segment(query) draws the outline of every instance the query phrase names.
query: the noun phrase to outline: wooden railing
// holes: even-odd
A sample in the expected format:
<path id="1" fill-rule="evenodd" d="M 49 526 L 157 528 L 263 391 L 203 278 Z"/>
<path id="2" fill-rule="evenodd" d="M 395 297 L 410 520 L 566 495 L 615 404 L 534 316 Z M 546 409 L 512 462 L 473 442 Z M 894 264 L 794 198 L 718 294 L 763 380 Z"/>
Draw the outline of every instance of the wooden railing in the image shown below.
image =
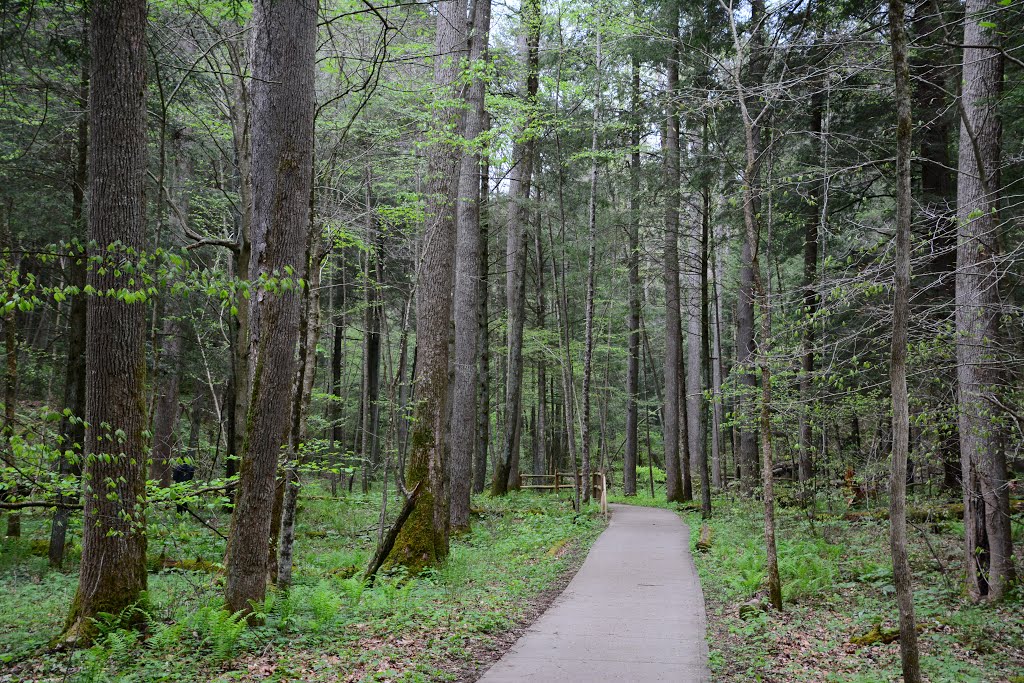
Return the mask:
<path id="1" fill-rule="evenodd" d="M 553 474 L 530 474 L 524 473 L 520 475 L 522 482 L 521 488 L 528 490 L 551 491 L 558 493 L 562 491 L 574 491 L 576 482 L 582 483 L 582 476 L 569 472 L 557 472 Z M 593 472 L 591 484 L 592 498 L 599 501 L 602 513 L 607 513 L 607 479 L 604 472 Z"/>

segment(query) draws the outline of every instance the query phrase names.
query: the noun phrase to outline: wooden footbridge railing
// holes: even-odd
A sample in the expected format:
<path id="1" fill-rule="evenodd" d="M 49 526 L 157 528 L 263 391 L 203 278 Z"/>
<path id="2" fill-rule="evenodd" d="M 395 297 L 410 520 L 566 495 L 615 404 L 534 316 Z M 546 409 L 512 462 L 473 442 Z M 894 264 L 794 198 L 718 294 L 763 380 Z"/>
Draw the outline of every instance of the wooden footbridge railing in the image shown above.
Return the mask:
<path id="1" fill-rule="evenodd" d="M 521 488 L 528 490 L 552 491 L 557 494 L 562 491 L 575 491 L 575 485 L 582 482 L 582 475 L 569 472 L 557 472 L 552 474 L 530 474 L 524 473 L 520 475 L 522 482 Z M 607 513 L 607 479 L 604 472 L 592 472 L 591 493 L 593 499 L 599 501 L 602 513 Z"/>

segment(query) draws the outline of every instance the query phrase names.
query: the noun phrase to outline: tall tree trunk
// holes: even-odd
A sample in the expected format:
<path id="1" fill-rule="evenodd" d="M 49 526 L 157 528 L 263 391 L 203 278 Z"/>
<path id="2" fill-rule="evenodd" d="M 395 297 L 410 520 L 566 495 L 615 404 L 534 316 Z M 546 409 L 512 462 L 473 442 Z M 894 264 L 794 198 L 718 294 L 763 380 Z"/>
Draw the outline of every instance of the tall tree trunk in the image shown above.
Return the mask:
<path id="1" fill-rule="evenodd" d="M 481 225 L 480 220 L 482 155 L 475 148 L 472 153 L 463 154 L 460 164 L 458 191 L 456 265 L 454 301 L 455 317 L 455 360 L 453 402 L 451 424 L 451 523 L 453 531 L 464 531 L 470 528 L 470 497 L 473 480 L 474 451 L 479 445 L 476 436 L 478 426 L 477 401 L 478 395 L 477 368 L 480 304 Z M 469 29 L 469 63 L 479 68 L 486 63 L 490 23 L 491 0 L 473 0 Z M 468 143 L 477 145 L 485 124 L 485 80 L 477 75 L 472 81 L 465 97 L 468 109 L 465 115 L 465 137 Z"/>
<path id="2" fill-rule="evenodd" d="M 907 552 L 906 513 L 907 456 L 909 451 L 910 421 L 907 382 L 907 338 L 911 268 L 912 197 L 911 192 L 912 122 L 907 33 L 905 27 L 905 5 L 903 0 L 890 0 L 889 9 L 890 34 L 894 73 L 897 116 L 896 194 L 897 198 L 893 318 L 890 369 L 893 441 L 890 486 L 890 540 L 896 596 L 899 612 L 901 660 L 904 682 L 919 683 L 921 679 L 910 569 Z"/>
<path id="3" fill-rule="evenodd" d="M 368 165 L 365 176 L 365 237 L 366 247 L 363 283 L 364 291 L 364 336 L 362 404 L 360 428 L 360 455 L 362 459 L 362 489 L 364 493 L 368 492 L 372 472 L 376 472 L 378 465 L 378 438 L 381 349 L 380 308 L 378 291 L 380 276 L 380 257 L 372 185 L 372 170 Z"/>
<path id="4" fill-rule="evenodd" d="M 640 220 L 640 174 L 641 170 L 640 137 L 642 122 L 640 118 L 641 107 L 640 92 L 640 61 L 638 56 L 633 55 L 631 65 L 631 113 L 634 118 L 630 131 L 630 187 L 627 256 L 628 282 L 627 352 L 626 387 L 627 396 L 623 491 L 628 497 L 637 493 L 638 435 L 639 351 L 640 335 L 640 280 L 639 276 L 640 254 L 639 236 Z"/>
<path id="5" fill-rule="evenodd" d="M 701 477 L 701 489 L 702 511 L 705 516 L 710 516 L 710 483 L 708 474 L 704 389 L 704 353 L 703 316 L 702 271 L 707 271 L 703 257 L 704 245 L 704 226 L 709 207 L 703 205 L 703 189 L 701 193 L 702 208 L 699 220 L 691 213 L 685 242 L 686 246 L 682 260 L 685 270 L 686 347 L 687 351 L 685 392 L 687 428 L 687 447 L 692 478 L 695 469 Z"/>
<path id="6" fill-rule="evenodd" d="M 998 261 L 1001 123 L 996 109 L 1002 88 L 1002 62 L 997 29 L 989 27 L 998 3 L 993 0 L 968 0 L 964 22 L 960 147 L 957 193 L 959 231 L 956 278 L 956 341 L 960 442 L 964 494 L 965 548 L 968 593 L 975 599 L 986 597 L 995 601 L 1004 597 L 1014 577 L 1005 453 L 1000 443 L 1000 429 L 995 419 L 999 402 L 996 392 L 1000 379 L 998 341 L 1000 337 L 999 265 Z"/>
<path id="7" fill-rule="evenodd" d="M 537 414 L 535 427 L 538 437 L 537 459 L 534 464 L 533 474 L 537 475 L 544 474 L 546 470 L 549 452 L 547 430 L 547 413 L 548 409 L 547 398 L 547 362 L 542 358 L 537 361 L 536 373 L 537 397 Z M 534 244 L 536 260 L 536 286 L 537 328 L 543 332 L 546 328 L 547 303 L 545 296 L 545 269 L 546 265 L 543 245 L 541 217 L 538 213 Z"/>
<path id="8" fill-rule="evenodd" d="M 920 140 L 920 194 L 921 213 L 928 235 L 930 258 L 923 266 L 921 274 L 930 278 L 926 296 L 915 297 L 923 300 L 926 315 L 939 319 L 955 316 L 955 277 L 957 251 L 956 194 L 953 176 L 954 163 L 950 156 L 955 106 L 951 107 L 951 76 L 953 60 L 950 48 L 952 37 L 934 0 L 915 0 L 913 4 L 910 39 L 916 47 L 909 56 L 913 92 L 912 107 L 918 116 L 917 135 Z M 938 447 L 943 469 L 943 489 L 960 491 L 960 466 L 959 435 L 955 429 L 944 429 Z M 956 382 L 955 367 L 944 372 L 940 390 L 933 399 L 952 415 L 955 411 L 955 396 L 951 402 L 946 388 Z M 911 319 L 918 313 L 911 308 Z"/>
<path id="9" fill-rule="evenodd" d="M 141 612 L 125 613 L 126 608 L 142 599 L 147 586 L 145 506 L 146 418 L 145 306 L 120 297 L 90 296 L 87 303 L 86 376 L 86 453 L 82 554 L 78 588 L 60 641 L 87 644 L 98 633 L 95 618 L 104 612 L 136 620 Z M 145 247 L 146 94 L 146 6 L 143 0 L 108 0 L 93 3 L 91 18 L 89 111 L 94 113 L 89 130 L 89 238 L 98 255 L 134 262 Z M 89 270 L 87 284 L 99 292 L 137 289 L 127 275 L 112 267 Z"/>
<path id="10" fill-rule="evenodd" d="M 596 39 L 596 63 L 595 104 L 593 113 L 591 143 L 591 158 L 589 208 L 588 212 L 589 242 L 585 312 L 585 338 L 582 386 L 582 422 L 581 431 L 582 453 L 582 503 L 588 503 L 591 497 L 592 488 L 591 465 L 591 390 L 594 338 L 595 290 L 597 227 L 597 211 L 598 151 L 601 93 L 602 46 L 600 29 L 598 29 Z"/>
<path id="11" fill-rule="evenodd" d="M 509 211 L 506 250 L 506 304 L 508 313 L 507 330 L 507 374 L 505 398 L 505 433 L 502 455 L 496 464 L 492 490 L 492 495 L 503 495 L 507 491 L 513 463 L 519 451 L 522 416 L 523 340 L 525 309 L 526 228 L 528 220 L 528 206 L 534 162 L 535 137 L 530 128 L 538 85 L 538 50 L 541 21 L 539 0 L 528 0 L 521 5 L 519 47 L 524 81 L 520 86 L 524 105 L 527 109 L 525 122 L 517 132 L 512 158 L 514 166 L 509 173 Z"/>
<path id="12" fill-rule="evenodd" d="M 414 574 L 424 567 L 444 560 L 448 553 L 450 523 L 447 456 L 449 342 L 454 278 L 459 156 L 457 147 L 442 141 L 431 146 L 428 154 L 427 225 L 421 261 L 417 270 L 416 307 L 416 350 L 415 383 L 416 399 L 411 430 L 411 447 L 406 478 L 407 486 L 422 486 L 414 509 L 400 531 L 384 566 L 404 565 Z M 454 96 L 465 23 L 465 5 L 453 0 L 441 0 L 437 5 L 434 74 L 434 89 L 443 107 L 436 111 L 435 127 L 447 135 L 458 132 L 458 110 L 445 102 Z"/>
<path id="13" fill-rule="evenodd" d="M 712 447 L 713 481 L 717 489 L 723 488 L 727 480 L 726 440 L 722 440 L 725 417 L 725 408 L 723 392 L 724 368 L 722 333 L 723 326 L 722 319 L 723 304 L 721 267 L 719 253 L 720 241 L 725 241 L 721 229 L 717 226 L 712 229 L 713 243 L 710 250 L 711 294 L 712 319 L 711 323 L 712 337 L 712 388 L 714 400 L 712 410 L 713 431 L 712 436 Z"/>
<path id="14" fill-rule="evenodd" d="M 249 88 L 245 77 L 249 67 L 245 59 L 245 50 L 240 41 L 227 41 L 232 71 L 232 95 L 229 100 L 233 147 L 236 170 L 235 181 L 239 197 L 238 210 L 235 216 L 235 248 L 232 254 L 231 268 L 233 277 L 248 279 L 250 271 L 251 251 L 251 230 L 253 215 L 252 156 Z M 226 476 L 236 475 L 243 447 L 250 396 L 250 378 L 252 373 L 249 338 L 249 300 L 242 295 L 235 302 L 237 312 L 230 326 L 232 354 L 231 378 L 232 396 L 228 412 L 230 417 L 226 467 Z"/>
<path id="15" fill-rule="evenodd" d="M 818 298 L 816 289 L 819 245 L 818 239 L 819 225 L 823 217 L 824 177 L 815 179 L 804 224 L 803 285 L 803 314 L 801 318 L 801 366 L 799 380 L 799 456 L 798 477 L 801 487 L 801 497 L 804 505 L 810 504 L 813 497 L 812 483 L 814 475 L 813 458 L 813 426 L 811 420 L 813 400 L 814 347 L 815 341 L 814 319 L 818 306 Z M 810 131 L 815 140 L 813 149 L 820 150 L 823 146 L 823 105 L 821 93 L 817 92 L 811 96 L 811 112 Z"/>
<path id="16" fill-rule="evenodd" d="M 663 434 L 665 453 L 666 489 L 667 501 L 683 501 L 683 484 L 680 469 L 680 393 L 679 372 L 682 360 L 681 356 L 679 263 L 678 246 L 680 192 L 679 187 L 679 117 L 672 104 L 667 119 L 663 148 L 665 155 L 664 173 L 665 195 L 665 231 L 663 252 L 665 301 L 665 327 L 666 343 L 664 365 L 664 384 Z M 670 3 L 667 29 L 672 43 L 667 65 L 668 73 L 667 89 L 671 98 L 678 92 L 679 64 L 678 38 L 679 9 L 676 3 Z"/>
<path id="17" fill-rule="evenodd" d="M 312 183 L 315 54 L 317 13 L 314 7 L 296 0 L 256 0 L 253 10 L 252 111 L 252 183 L 253 209 L 250 275 L 249 344 L 252 361 L 250 393 L 237 498 L 226 556 L 226 598 L 229 611 L 251 612 L 252 604 L 265 599 L 277 466 L 291 411 L 281 409 L 281 396 L 290 396 L 295 372 L 295 349 L 298 341 L 300 308 L 299 281 L 306 276 L 305 243 L 310 221 L 309 201 Z M 277 278 L 275 287 L 267 282 Z"/>
<path id="18" fill-rule="evenodd" d="M 760 431 L 765 545 L 769 600 L 776 609 L 782 609 L 782 596 L 775 535 L 771 414 L 771 370 L 770 366 L 771 310 L 770 296 L 763 279 L 759 262 L 760 225 L 757 210 L 760 204 L 760 192 L 758 152 L 760 147 L 758 122 L 765 110 L 753 110 L 748 100 L 749 94 L 736 67 L 732 74 L 744 132 L 745 164 L 743 172 L 743 214 L 745 234 L 744 249 L 750 248 L 750 274 L 752 281 L 751 295 L 757 299 L 762 313 L 762 322 L 756 346 L 756 360 L 760 367 L 761 388 L 759 425 Z M 763 43 L 762 31 L 765 20 L 765 8 L 763 0 L 752 0 L 751 21 L 754 36 L 751 41 L 751 63 L 759 63 L 759 51 Z M 737 53 L 742 57 L 743 47 L 736 28 L 734 15 L 730 15 L 730 25 Z M 770 233 L 765 243 L 771 248 Z M 750 302 L 752 308 L 755 301 L 753 297 Z M 765 260 L 771 262 L 770 256 Z"/>
<path id="19" fill-rule="evenodd" d="M 489 289 L 489 251 L 488 247 L 489 231 L 488 201 L 489 189 L 489 158 L 485 156 L 481 161 L 480 198 L 480 215 L 479 226 L 480 234 L 478 332 L 478 398 L 476 444 L 473 477 L 473 493 L 482 493 L 486 485 L 487 462 L 490 445 L 490 378 L 489 313 L 488 307 Z M 489 128 L 489 118 L 485 113 L 484 129 Z"/>
<path id="20" fill-rule="evenodd" d="M 742 247 L 736 318 L 736 369 L 739 373 L 740 392 L 736 407 L 742 421 L 739 427 L 739 459 L 743 490 L 749 494 L 753 491 L 756 479 L 757 459 L 756 431 L 754 427 L 756 405 L 756 383 L 754 329 L 755 280 L 754 259 L 757 245 L 750 242 L 750 231 L 745 231 Z M 763 0 L 751 0 L 751 38 L 747 80 L 749 88 L 757 89 L 762 83 L 764 71 L 763 63 L 765 10 Z M 760 108 L 752 101 L 747 123 L 754 148 L 747 154 L 753 156 L 753 166 L 748 169 L 744 182 L 751 186 L 751 212 L 756 215 L 759 210 L 759 180 L 760 133 L 759 116 Z"/>

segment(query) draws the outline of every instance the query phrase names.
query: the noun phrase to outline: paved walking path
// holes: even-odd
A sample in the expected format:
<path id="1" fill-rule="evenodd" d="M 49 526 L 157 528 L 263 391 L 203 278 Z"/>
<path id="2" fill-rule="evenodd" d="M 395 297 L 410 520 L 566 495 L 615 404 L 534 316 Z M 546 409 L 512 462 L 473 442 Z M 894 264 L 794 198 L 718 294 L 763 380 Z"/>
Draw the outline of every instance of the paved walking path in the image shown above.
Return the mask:
<path id="1" fill-rule="evenodd" d="M 703 595 L 689 550 L 689 530 L 674 512 L 662 509 L 611 504 L 611 523 L 594 545 L 581 569 L 554 603 L 517 642 L 510 651 L 480 678 L 478 683 L 575 683 L 672 681 L 678 683 L 698 683 L 710 681 L 705 636 L 706 627 Z"/>

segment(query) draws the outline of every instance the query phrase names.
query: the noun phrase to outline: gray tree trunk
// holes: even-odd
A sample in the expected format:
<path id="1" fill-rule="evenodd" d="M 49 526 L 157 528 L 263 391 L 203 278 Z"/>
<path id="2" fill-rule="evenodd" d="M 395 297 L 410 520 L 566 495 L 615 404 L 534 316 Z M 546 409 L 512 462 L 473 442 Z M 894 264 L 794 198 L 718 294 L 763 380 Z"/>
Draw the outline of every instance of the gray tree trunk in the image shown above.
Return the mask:
<path id="1" fill-rule="evenodd" d="M 528 108 L 527 121 L 517 133 L 512 157 L 513 167 L 509 173 L 509 210 L 506 249 L 507 365 L 504 417 L 505 429 L 503 451 L 496 465 L 492 491 L 496 495 L 502 495 L 507 491 L 510 479 L 517 473 L 512 471 L 513 461 L 518 457 L 522 419 L 523 337 L 525 317 L 525 300 L 526 228 L 528 221 L 528 203 L 532 179 L 535 144 L 534 134 L 529 131 L 529 122 L 533 117 L 529 110 L 534 106 L 538 85 L 538 49 L 541 20 L 539 0 L 529 0 L 521 5 L 519 48 L 524 80 L 520 87 L 524 105 Z"/>
<path id="2" fill-rule="evenodd" d="M 463 155 L 460 164 L 458 191 L 456 265 L 454 298 L 455 322 L 455 360 L 453 401 L 451 423 L 451 524 L 454 531 L 468 530 L 470 525 L 470 496 L 473 479 L 474 452 L 478 445 L 476 431 L 478 427 L 477 402 L 478 389 L 477 369 L 480 303 L 480 245 L 481 237 L 480 214 L 481 193 L 480 188 L 482 155 L 475 152 Z M 490 23 L 491 0 L 473 0 L 468 41 L 470 66 L 486 63 Z M 469 144 L 478 144 L 485 122 L 485 80 L 475 76 L 465 96 L 468 109 L 465 114 L 465 138 Z"/>
<path id="3" fill-rule="evenodd" d="M 631 112 L 634 118 L 630 133 L 630 180 L 629 217 L 627 241 L 628 297 L 627 331 L 626 408 L 626 438 L 624 456 L 624 468 L 623 491 L 626 496 L 635 495 L 637 491 L 638 438 L 639 349 L 640 335 L 640 284 L 639 273 L 640 183 L 641 161 L 640 154 L 641 112 L 640 89 L 640 60 L 633 54 L 631 68 Z"/>
<path id="4" fill-rule="evenodd" d="M 90 296 L 87 304 L 85 421 L 93 427 L 87 431 L 82 554 L 78 588 L 60 641 L 87 644 L 97 633 L 96 617 L 102 612 L 118 615 L 141 598 L 147 586 L 145 517 L 146 409 L 145 306 L 119 297 Z M 89 111 L 94 112 L 89 129 L 89 238 L 97 247 L 94 255 L 116 263 L 123 258 L 134 262 L 145 245 L 146 105 L 146 6 L 143 0 L 107 0 L 93 3 L 91 18 Z M 136 289 L 117 268 L 91 269 L 86 282 L 97 291 Z"/>
<path id="5" fill-rule="evenodd" d="M 907 553 L 906 510 L 907 459 L 909 450 L 910 420 L 907 381 L 907 338 L 911 268 L 912 195 L 911 190 L 912 124 L 910 82 L 907 53 L 908 41 L 905 26 L 905 5 L 903 0 L 890 0 L 889 9 L 890 34 L 894 73 L 897 116 L 896 194 L 897 198 L 893 318 L 890 363 L 890 376 L 892 399 L 892 430 L 893 434 L 890 487 L 890 540 L 896 596 L 899 614 L 901 659 L 904 683 L 919 683 L 921 678 L 911 579 L 912 575 Z"/>
<path id="6" fill-rule="evenodd" d="M 596 47 L 596 64 L 595 105 L 593 114 L 591 144 L 590 190 L 588 214 L 589 240 L 586 299 L 585 304 L 585 337 L 582 388 L 582 412 L 581 435 L 582 457 L 582 503 L 588 503 L 592 494 L 591 459 L 591 386 L 593 370 L 595 295 L 597 224 L 598 143 L 599 139 L 598 128 L 600 119 L 602 54 L 601 33 L 598 28 Z"/>
<path id="7" fill-rule="evenodd" d="M 450 521 L 448 479 L 450 474 L 446 454 L 448 418 L 449 343 L 454 278 L 459 157 L 458 148 L 442 141 L 434 144 L 428 152 L 426 224 L 421 260 L 417 269 L 416 302 L 416 326 L 415 397 L 406 483 L 410 487 L 421 485 L 418 501 L 399 534 L 383 566 L 403 565 L 413 573 L 444 560 L 448 553 Z M 435 53 L 440 56 L 434 60 L 434 90 L 441 102 L 454 98 L 465 27 L 465 5 L 453 0 L 442 0 L 437 6 Z M 434 122 L 439 131 L 458 133 L 459 116 L 456 107 L 447 106 L 438 110 Z"/>
<path id="8" fill-rule="evenodd" d="M 961 459 L 964 491 L 965 553 L 968 593 L 974 598 L 1002 599 L 1014 578 L 1005 452 L 1000 443 L 1000 430 L 995 420 L 999 398 L 995 394 L 1000 379 L 998 341 L 1001 336 L 1000 325 L 998 244 L 999 234 L 999 178 L 1001 123 L 996 109 L 1002 86 L 1002 62 L 997 29 L 980 25 L 991 21 L 998 4 L 993 0 L 968 0 L 964 23 L 960 145 L 957 195 L 959 231 L 956 278 L 956 345 Z"/>
<path id="9" fill-rule="evenodd" d="M 680 469 L 680 392 L 679 371 L 682 362 L 681 353 L 678 234 L 679 230 L 679 118 L 674 109 L 668 114 L 663 147 L 665 155 L 664 173 L 665 195 L 665 231 L 663 247 L 665 303 L 665 327 L 666 343 L 664 365 L 664 386 L 663 435 L 665 452 L 666 490 L 667 501 L 683 501 L 683 484 Z M 675 3 L 670 3 L 667 28 L 672 45 L 668 61 L 668 76 L 667 89 L 671 97 L 678 91 L 679 68 L 678 36 L 679 10 Z"/>
<path id="10" fill-rule="evenodd" d="M 310 220 L 309 201 L 312 183 L 315 54 L 317 13 L 315 6 L 296 0 L 255 0 L 252 21 L 252 185 L 253 207 L 251 235 L 249 345 L 251 361 L 250 394 L 243 444 L 241 470 L 226 557 L 226 595 L 228 610 L 248 612 L 265 598 L 277 464 L 292 411 L 281 409 L 282 396 L 290 396 L 295 373 L 295 351 L 299 333 L 300 280 L 306 277 L 305 246 Z"/>
<path id="11" fill-rule="evenodd" d="M 474 493 L 482 493 L 486 485 L 487 464 L 490 445 L 490 379 L 489 316 L 488 304 L 489 292 L 489 251 L 488 247 L 489 229 L 488 197 L 489 191 L 489 160 L 486 156 L 481 162 L 480 203 L 480 216 L 479 225 L 480 233 L 478 335 L 478 397 L 476 447 L 474 456 L 473 487 Z M 485 113 L 485 129 L 489 128 L 489 118 Z"/>

